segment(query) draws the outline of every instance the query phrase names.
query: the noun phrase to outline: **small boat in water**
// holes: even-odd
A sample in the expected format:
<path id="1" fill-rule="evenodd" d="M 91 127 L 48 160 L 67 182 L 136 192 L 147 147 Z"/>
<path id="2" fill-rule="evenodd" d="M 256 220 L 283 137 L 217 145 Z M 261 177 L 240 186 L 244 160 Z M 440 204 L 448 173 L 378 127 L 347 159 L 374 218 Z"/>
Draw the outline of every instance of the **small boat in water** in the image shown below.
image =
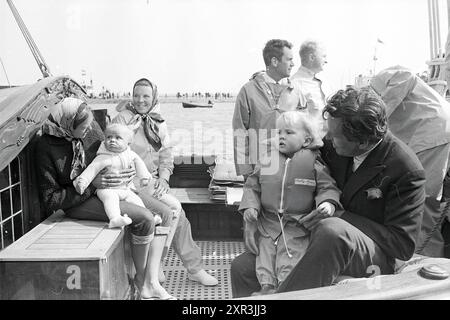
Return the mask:
<path id="1" fill-rule="evenodd" d="M 209 100 L 208 103 L 200 103 L 186 102 L 182 102 L 183 109 L 184 108 L 211 108 L 213 107 L 213 103 Z"/>

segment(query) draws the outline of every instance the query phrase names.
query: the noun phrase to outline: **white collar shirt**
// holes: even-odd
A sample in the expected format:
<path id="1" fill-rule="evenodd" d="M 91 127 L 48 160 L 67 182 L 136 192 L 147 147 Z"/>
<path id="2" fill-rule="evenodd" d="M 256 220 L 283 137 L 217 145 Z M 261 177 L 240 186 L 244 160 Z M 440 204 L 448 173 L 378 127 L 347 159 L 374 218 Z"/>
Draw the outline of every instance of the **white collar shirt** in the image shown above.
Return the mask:
<path id="1" fill-rule="evenodd" d="M 373 150 L 381 143 L 382 139 L 377 143 L 369 150 L 363 154 L 353 157 L 353 166 L 352 171 L 355 172 L 360 166 L 364 161 L 370 153 Z"/>

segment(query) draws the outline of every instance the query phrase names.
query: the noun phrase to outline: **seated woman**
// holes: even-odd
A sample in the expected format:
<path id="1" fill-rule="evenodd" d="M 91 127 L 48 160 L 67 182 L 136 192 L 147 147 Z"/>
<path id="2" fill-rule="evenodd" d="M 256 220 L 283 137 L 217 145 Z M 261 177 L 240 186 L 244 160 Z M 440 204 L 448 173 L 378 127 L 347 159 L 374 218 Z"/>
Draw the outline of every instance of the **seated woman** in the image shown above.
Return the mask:
<path id="1" fill-rule="evenodd" d="M 148 169 L 156 179 L 155 190 L 150 192 L 142 190 L 139 194 L 147 208 L 157 213 L 163 211 L 170 214 L 180 215 L 174 236 L 173 241 L 175 251 L 180 257 L 188 272 L 188 278 L 208 286 L 217 285 L 218 281 L 204 270 L 200 250 L 192 238 L 190 223 L 187 219 L 179 201 L 168 193 L 169 189 L 169 178 L 173 171 L 173 157 L 170 145 L 167 127 L 159 112 L 157 86 L 147 79 L 139 79 L 133 87 L 133 101 L 113 119 L 113 122 L 129 125 L 139 124 L 134 140 L 130 147 L 135 152 L 143 159 Z M 161 270 L 159 280 L 164 282 L 164 275 Z"/>
<path id="2" fill-rule="evenodd" d="M 95 194 L 96 187 L 114 187 L 121 183 L 110 179 L 97 178 L 94 183 L 88 186 L 82 195 L 78 194 L 73 185 L 73 181 L 94 158 L 102 138 L 102 131 L 90 128 L 93 121 L 93 115 L 86 103 L 76 98 L 64 98 L 54 109 L 42 127 L 43 134 L 36 145 L 36 168 L 41 202 L 48 214 L 61 208 L 69 218 L 103 221 L 108 221 L 103 205 Z M 167 235 L 155 232 L 154 215 L 147 209 L 121 200 L 120 207 L 121 214 L 126 214 L 132 219 L 131 230 L 131 252 L 136 270 L 135 282 L 140 292 L 141 298 L 174 299 L 160 284 L 158 280 L 158 273 L 162 251 Z M 130 173 L 124 170 L 123 176 L 130 178 Z M 163 218 L 163 225 L 167 224 L 167 219 Z"/>

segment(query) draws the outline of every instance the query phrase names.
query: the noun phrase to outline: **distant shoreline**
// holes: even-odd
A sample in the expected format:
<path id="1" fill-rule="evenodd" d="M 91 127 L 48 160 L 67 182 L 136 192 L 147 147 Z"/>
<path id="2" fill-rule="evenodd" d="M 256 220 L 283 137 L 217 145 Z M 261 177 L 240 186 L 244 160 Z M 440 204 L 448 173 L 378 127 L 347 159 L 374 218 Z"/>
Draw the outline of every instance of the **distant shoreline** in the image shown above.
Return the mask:
<path id="1" fill-rule="evenodd" d="M 207 103 L 209 99 L 211 101 L 214 103 L 233 103 L 237 100 L 236 99 L 235 97 L 229 98 L 217 99 L 217 100 L 209 98 L 187 98 L 167 97 L 160 97 L 159 99 L 160 103 L 180 103 L 184 101 L 189 102 L 200 102 Z M 89 98 L 88 101 L 91 104 L 117 104 L 125 100 L 130 100 L 130 98 L 123 97 L 125 98 L 113 99 L 109 99 L 95 98 L 93 99 Z"/>

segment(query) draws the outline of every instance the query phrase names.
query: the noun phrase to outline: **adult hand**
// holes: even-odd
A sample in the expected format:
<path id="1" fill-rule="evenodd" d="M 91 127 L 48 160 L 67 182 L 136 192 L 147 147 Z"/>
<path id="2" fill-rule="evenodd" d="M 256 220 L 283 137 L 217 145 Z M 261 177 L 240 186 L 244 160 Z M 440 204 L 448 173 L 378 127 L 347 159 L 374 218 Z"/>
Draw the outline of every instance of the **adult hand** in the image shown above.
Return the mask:
<path id="1" fill-rule="evenodd" d="M 316 226 L 318 222 L 319 222 L 323 219 L 331 217 L 334 214 L 335 210 L 335 206 L 332 204 L 327 202 L 323 202 L 317 209 L 314 210 L 310 213 L 302 218 L 298 220 L 298 224 L 303 224 L 304 227 L 309 230 L 313 230 Z"/>
<path id="2" fill-rule="evenodd" d="M 125 169 L 119 171 L 115 173 L 106 173 L 107 169 L 100 172 L 92 182 L 93 185 L 98 189 L 114 188 L 122 185 L 126 185 L 131 182 L 136 174 L 135 169 L 131 168 Z"/>
<path id="3" fill-rule="evenodd" d="M 153 195 L 155 197 L 158 199 L 163 195 L 167 193 L 168 193 L 170 188 L 168 183 L 165 179 L 159 178 L 157 179 L 155 179 L 154 188 L 155 189 Z"/>
<path id="4" fill-rule="evenodd" d="M 256 255 L 258 255 L 259 251 L 256 239 L 257 225 L 255 221 L 250 222 L 244 221 L 244 243 L 247 250 Z"/>

